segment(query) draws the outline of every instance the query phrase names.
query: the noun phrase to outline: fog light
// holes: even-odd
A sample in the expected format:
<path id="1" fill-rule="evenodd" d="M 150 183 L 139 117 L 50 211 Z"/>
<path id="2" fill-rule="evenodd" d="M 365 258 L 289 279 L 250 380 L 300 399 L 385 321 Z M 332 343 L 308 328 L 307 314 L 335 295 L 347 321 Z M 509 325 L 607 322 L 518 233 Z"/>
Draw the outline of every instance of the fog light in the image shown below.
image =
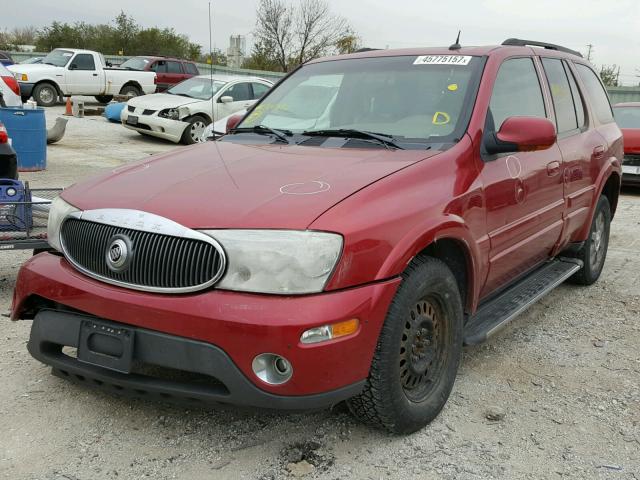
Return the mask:
<path id="1" fill-rule="evenodd" d="M 355 333 L 358 329 L 359 325 L 359 321 L 356 317 L 345 321 L 313 328 L 306 331 L 301 335 L 300 341 L 304 344 L 312 344 L 326 341 Z"/>
<path id="2" fill-rule="evenodd" d="M 255 374 L 258 378 L 266 383 L 273 385 L 277 385 L 285 383 L 292 377 L 293 371 L 291 363 L 285 358 L 276 354 L 264 353 L 255 357 L 252 363 L 252 368 Z"/>

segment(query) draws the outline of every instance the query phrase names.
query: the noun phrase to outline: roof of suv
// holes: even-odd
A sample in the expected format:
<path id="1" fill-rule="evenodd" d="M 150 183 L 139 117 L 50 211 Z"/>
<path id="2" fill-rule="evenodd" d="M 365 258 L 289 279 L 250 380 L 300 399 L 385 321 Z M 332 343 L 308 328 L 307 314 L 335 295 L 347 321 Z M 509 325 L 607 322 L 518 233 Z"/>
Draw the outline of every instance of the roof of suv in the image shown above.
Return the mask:
<path id="1" fill-rule="evenodd" d="M 186 59 L 183 59 L 175 57 L 164 56 L 152 55 L 139 55 L 135 57 L 142 58 L 143 58 L 151 60 L 166 60 L 184 62 L 195 63 L 194 61 Z"/>
<path id="2" fill-rule="evenodd" d="M 474 46 L 462 47 L 458 49 L 452 49 L 449 47 L 425 47 L 398 49 L 369 49 L 359 52 L 331 57 L 325 57 L 309 62 L 312 63 L 338 59 L 401 56 L 442 55 L 454 55 L 487 56 L 500 51 L 509 50 L 513 50 L 514 54 L 524 54 L 538 55 L 544 53 L 553 56 L 569 57 L 569 58 L 585 60 L 579 53 L 557 45 L 513 39 L 509 39 L 502 45 Z"/>

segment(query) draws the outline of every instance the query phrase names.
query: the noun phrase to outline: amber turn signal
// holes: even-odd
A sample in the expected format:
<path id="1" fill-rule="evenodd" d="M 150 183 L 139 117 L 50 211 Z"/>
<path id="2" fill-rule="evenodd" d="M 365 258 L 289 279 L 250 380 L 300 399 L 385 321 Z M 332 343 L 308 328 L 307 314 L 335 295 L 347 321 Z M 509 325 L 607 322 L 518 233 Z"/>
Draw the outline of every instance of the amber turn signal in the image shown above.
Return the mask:
<path id="1" fill-rule="evenodd" d="M 311 344 L 318 343 L 353 334 L 359 329 L 359 321 L 356 317 L 345 321 L 313 328 L 306 331 L 302 334 L 300 341 L 304 344 Z"/>

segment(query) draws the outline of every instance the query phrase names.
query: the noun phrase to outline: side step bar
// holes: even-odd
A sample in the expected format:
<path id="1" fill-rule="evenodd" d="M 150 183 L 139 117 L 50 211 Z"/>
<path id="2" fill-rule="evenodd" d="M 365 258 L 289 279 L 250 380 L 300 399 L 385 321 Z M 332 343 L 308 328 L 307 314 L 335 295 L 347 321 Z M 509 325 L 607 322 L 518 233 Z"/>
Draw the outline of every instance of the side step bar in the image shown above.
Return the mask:
<path id="1" fill-rule="evenodd" d="M 542 266 L 514 285 L 496 297 L 480 307 L 474 316 L 470 317 L 465 327 L 464 338 L 464 345 L 475 345 L 485 341 L 533 304 L 550 292 L 583 267 L 582 262 L 576 259 L 566 258 L 560 258 L 551 261 Z"/>

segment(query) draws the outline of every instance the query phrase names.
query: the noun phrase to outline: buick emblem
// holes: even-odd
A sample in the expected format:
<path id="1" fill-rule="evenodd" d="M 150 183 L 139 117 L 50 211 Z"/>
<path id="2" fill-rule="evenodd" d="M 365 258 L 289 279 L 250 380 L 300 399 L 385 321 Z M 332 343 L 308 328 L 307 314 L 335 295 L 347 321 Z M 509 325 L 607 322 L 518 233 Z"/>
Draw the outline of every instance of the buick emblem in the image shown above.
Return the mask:
<path id="1" fill-rule="evenodd" d="M 106 259 L 107 265 L 113 272 L 122 272 L 127 268 L 130 262 L 132 254 L 131 244 L 129 238 L 123 235 L 118 235 L 113 237 L 110 242 L 106 252 Z"/>

